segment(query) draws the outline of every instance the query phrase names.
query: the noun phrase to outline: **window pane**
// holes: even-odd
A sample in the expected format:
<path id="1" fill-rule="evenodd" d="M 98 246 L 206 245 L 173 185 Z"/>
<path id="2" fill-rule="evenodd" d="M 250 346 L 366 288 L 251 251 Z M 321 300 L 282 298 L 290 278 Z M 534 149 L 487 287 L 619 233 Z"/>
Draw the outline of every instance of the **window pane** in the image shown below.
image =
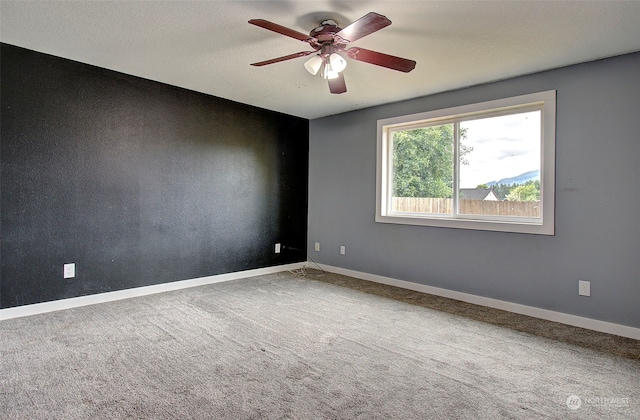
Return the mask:
<path id="1" fill-rule="evenodd" d="M 392 132 L 392 195 L 391 212 L 406 212 L 440 214 L 452 214 L 454 130 L 453 124 L 446 124 L 408 130 L 398 130 Z"/>
<path id="2" fill-rule="evenodd" d="M 459 185 L 460 198 L 459 209 L 460 214 L 536 218 L 540 218 L 541 110 L 486 118 L 461 122 Z"/>

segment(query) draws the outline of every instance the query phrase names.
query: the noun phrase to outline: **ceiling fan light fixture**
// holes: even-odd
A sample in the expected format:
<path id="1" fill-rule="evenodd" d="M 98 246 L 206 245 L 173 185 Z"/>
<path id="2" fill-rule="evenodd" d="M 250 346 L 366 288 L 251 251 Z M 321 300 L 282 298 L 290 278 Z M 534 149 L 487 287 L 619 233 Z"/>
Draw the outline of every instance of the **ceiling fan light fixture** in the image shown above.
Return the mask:
<path id="1" fill-rule="evenodd" d="M 326 80 L 334 79 L 339 77 L 339 73 L 343 71 L 346 67 L 346 61 L 343 57 L 335 52 L 325 56 L 324 61 L 323 59 L 324 64 L 322 69 L 321 76 Z"/>
<path id="2" fill-rule="evenodd" d="M 325 80 L 334 79 L 338 77 L 339 76 L 339 72 L 334 70 L 331 64 L 329 57 L 325 57 L 324 64 L 322 70 L 321 75 Z"/>
<path id="3" fill-rule="evenodd" d="M 324 60 L 319 56 L 321 55 L 315 55 L 310 59 L 306 61 L 304 65 L 306 69 L 310 74 L 315 75 L 316 75 L 322 66 Z"/>

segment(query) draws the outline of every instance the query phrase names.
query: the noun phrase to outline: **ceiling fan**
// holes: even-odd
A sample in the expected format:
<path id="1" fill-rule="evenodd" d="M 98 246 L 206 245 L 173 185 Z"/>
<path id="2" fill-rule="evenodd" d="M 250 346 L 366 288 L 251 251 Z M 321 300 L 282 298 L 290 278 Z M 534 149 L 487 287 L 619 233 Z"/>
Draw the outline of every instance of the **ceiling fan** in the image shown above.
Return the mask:
<path id="1" fill-rule="evenodd" d="M 334 94 L 339 94 L 347 91 L 344 77 L 342 73 L 347 63 L 343 56 L 338 53 L 343 52 L 351 59 L 376 65 L 403 72 L 409 72 L 415 68 L 416 62 L 411 60 L 357 47 L 346 48 L 347 44 L 371 34 L 393 23 L 386 16 L 371 12 L 343 28 L 339 28 L 337 22 L 330 19 L 322 21 L 320 25 L 312 30 L 309 35 L 297 31 L 263 19 L 251 19 L 248 23 L 306 42 L 312 47 L 315 51 L 305 51 L 250 64 L 254 66 L 263 66 L 313 54 L 316 54 L 305 63 L 305 68 L 313 75 L 319 74 L 328 81 L 330 92 Z"/>

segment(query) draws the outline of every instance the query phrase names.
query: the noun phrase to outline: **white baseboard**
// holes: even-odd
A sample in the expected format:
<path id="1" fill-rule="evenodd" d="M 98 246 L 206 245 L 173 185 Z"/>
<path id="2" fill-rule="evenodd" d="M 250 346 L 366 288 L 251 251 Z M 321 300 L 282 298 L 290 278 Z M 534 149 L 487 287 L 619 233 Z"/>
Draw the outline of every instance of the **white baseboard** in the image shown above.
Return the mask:
<path id="1" fill-rule="evenodd" d="M 61 310 L 96 304 L 176 290 L 222 282 L 269 274 L 301 268 L 305 263 L 296 263 L 216 275 L 198 278 L 159 284 L 78 297 L 8 308 L 0 310 L 0 320 L 15 318 Z"/>
<path id="2" fill-rule="evenodd" d="M 563 313 L 495 299 L 449 290 L 338 267 L 322 265 L 323 269 L 330 272 L 374 282 L 434 295 L 529 316 L 592 330 L 640 340 L 640 328 L 632 327 Z M 290 264 L 216 275 L 193 279 L 179 281 L 97 294 L 15 307 L 0 310 L 0 320 L 15 318 L 118 300 L 148 295 L 216 283 L 298 269 L 306 264 L 301 262 Z"/>
<path id="3" fill-rule="evenodd" d="M 640 328 L 637 328 L 563 313 L 529 306 L 445 289 L 420 284 L 362 272 L 332 266 L 322 265 L 323 269 L 329 272 L 340 274 L 360 279 L 407 289 L 452 299 L 511 312 L 551 321 L 587 329 L 640 340 Z"/>

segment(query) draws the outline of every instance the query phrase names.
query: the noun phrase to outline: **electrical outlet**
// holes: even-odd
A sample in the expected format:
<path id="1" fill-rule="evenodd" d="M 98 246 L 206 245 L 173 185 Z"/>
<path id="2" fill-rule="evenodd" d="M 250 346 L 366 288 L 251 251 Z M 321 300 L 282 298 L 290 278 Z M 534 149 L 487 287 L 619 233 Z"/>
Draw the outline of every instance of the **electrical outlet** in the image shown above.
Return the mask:
<path id="1" fill-rule="evenodd" d="M 581 281 L 581 279 L 578 283 L 578 294 L 582 296 L 590 296 L 590 282 L 588 281 Z"/>
<path id="2" fill-rule="evenodd" d="M 346 254 L 346 250 L 345 246 L 340 246 L 340 253 L 341 255 L 345 255 Z"/>
<path id="3" fill-rule="evenodd" d="M 275 253 L 280 253 L 281 251 L 281 245 L 280 243 L 276 243 L 275 246 Z"/>
<path id="4" fill-rule="evenodd" d="M 314 249 L 317 252 L 321 251 L 320 250 L 320 244 L 319 242 L 315 242 Z"/>
<path id="5" fill-rule="evenodd" d="M 75 263 L 66 263 L 68 264 L 64 264 L 63 275 L 64 279 L 70 278 L 74 278 L 75 276 Z"/>

